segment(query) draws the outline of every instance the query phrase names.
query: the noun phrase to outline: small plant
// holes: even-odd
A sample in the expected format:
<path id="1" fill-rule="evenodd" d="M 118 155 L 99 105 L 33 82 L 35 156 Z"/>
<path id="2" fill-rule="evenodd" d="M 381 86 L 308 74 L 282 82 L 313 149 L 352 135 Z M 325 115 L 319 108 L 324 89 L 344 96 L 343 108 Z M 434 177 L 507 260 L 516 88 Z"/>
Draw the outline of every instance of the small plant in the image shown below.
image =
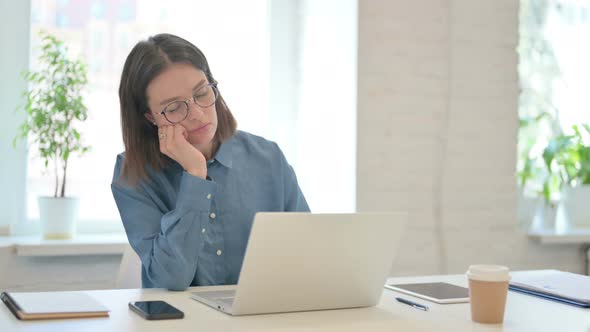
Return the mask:
<path id="1" fill-rule="evenodd" d="M 68 161 L 72 153 L 84 154 L 90 148 L 82 144 L 81 134 L 74 126 L 76 122 L 85 121 L 87 117 L 87 108 L 83 102 L 82 91 L 87 84 L 86 67 L 79 59 L 73 60 L 68 57 L 67 48 L 62 41 L 43 31 L 39 34 L 41 38 L 41 52 L 39 56 L 39 71 L 23 71 L 22 78 L 29 83 L 29 88 L 23 94 L 25 104 L 17 109 L 26 111 L 26 119 L 20 126 L 17 135 L 12 142 L 15 147 L 17 139 L 30 140 L 30 144 L 36 147 L 39 156 L 43 159 L 47 170 L 52 163 L 55 179 L 55 186 L 54 197 L 65 197 Z"/>
<path id="2" fill-rule="evenodd" d="M 553 193 L 560 192 L 564 185 L 572 187 L 590 184 L 590 145 L 587 144 L 590 133 L 590 126 L 587 124 L 582 124 L 583 132 L 578 125 L 572 126 L 573 134 L 569 135 L 560 134 L 554 137 L 550 140 L 543 152 L 543 159 L 548 170 L 549 174 L 545 180 L 543 186 L 543 195 L 546 201 L 549 201 Z"/>

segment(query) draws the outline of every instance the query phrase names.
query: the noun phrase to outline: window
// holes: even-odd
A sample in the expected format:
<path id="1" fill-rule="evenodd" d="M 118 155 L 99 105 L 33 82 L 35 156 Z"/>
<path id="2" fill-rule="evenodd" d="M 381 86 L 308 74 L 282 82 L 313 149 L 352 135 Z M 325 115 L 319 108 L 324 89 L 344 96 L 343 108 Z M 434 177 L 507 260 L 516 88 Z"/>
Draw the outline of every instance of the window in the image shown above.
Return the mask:
<path id="1" fill-rule="evenodd" d="M 572 124 L 586 123 L 590 122 L 590 98 L 588 94 L 587 82 L 590 75 L 590 64 L 588 60 L 590 56 L 590 44 L 584 42 L 590 34 L 590 1 L 565 1 L 553 1 L 549 4 L 545 33 L 549 42 L 552 46 L 560 73 L 559 80 L 555 82 L 553 95 L 555 106 L 560 112 L 559 120 L 563 129 L 571 132 Z"/>
<path id="2" fill-rule="evenodd" d="M 294 166 L 301 186 L 313 212 L 350 212 L 355 210 L 356 106 L 356 0 L 329 0 L 321 1 L 263 0 L 169 1 L 141 0 L 31 0 L 31 68 L 35 68 L 37 34 L 41 28 L 53 33 L 66 42 L 72 54 L 82 56 L 88 65 L 89 84 L 85 101 L 89 109 L 89 118 L 82 129 L 86 143 L 92 146 L 91 152 L 81 158 L 74 156 L 69 163 L 67 194 L 81 197 L 79 228 L 80 232 L 122 231 L 120 219 L 110 191 L 111 178 L 116 155 L 123 151 L 119 122 L 118 85 L 123 64 L 128 53 L 136 42 L 159 32 L 174 33 L 194 43 L 206 54 L 224 97 L 238 121 L 239 128 L 278 142 L 290 163 Z M 43 166 L 34 158 L 30 158 L 27 177 L 27 220 L 38 220 L 37 196 L 52 194 L 52 178 L 42 174 Z"/>
<path id="3" fill-rule="evenodd" d="M 524 190 L 530 195 L 543 190 L 543 182 L 547 175 L 547 171 L 543 166 L 543 150 L 552 136 L 562 131 L 566 134 L 571 134 L 573 124 L 590 123 L 590 99 L 587 93 L 587 79 L 590 75 L 590 65 L 587 60 L 590 56 L 590 45 L 585 42 L 590 32 L 590 1 L 558 0 L 522 0 L 521 4 L 519 53 L 520 57 L 519 71 L 522 91 L 520 99 L 519 113 L 522 121 L 519 136 L 519 174 L 523 171 L 527 158 L 531 163 L 531 178 Z"/>
<path id="4" fill-rule="evenodd" d="M 167 32 L 176 34 L 194 43 L 207 55 L 210 65 L 228 104 L 239 121 L 239 128 L 265 136 L 268 132 L 268 63 L 267 2 L 234 0 L 212 1 L 197 0 L 193 1 L 128 1 L 106 0 L 67 1 L 33 0 L 31 4 L 31 67 L 35 69 L 37 35 L 40 28 L 50 31 L 66 42 L 72 54 L 81 56 L 87 63 L 89 84 L 85 101 L 89 109 L 89 119 L 81 128 L 86 142 L 92 146 L 91 152 L 81 158 L 75 157 L 71 159 L 68 171 L 67 194 L 81 197 L 79 229 L 120 230 L 120 219 L 110 191 L 110 185 L 116 155 L 123 151 L 119 119 L 118 86 L 124 60 L 136 42 L 156 33 Z M 53 178 L 42 173 L 43 167 L 39 159 L 30 158 L 27 179 L 27 219 L 38 219 L 37 196 L 53 194 Z"/>

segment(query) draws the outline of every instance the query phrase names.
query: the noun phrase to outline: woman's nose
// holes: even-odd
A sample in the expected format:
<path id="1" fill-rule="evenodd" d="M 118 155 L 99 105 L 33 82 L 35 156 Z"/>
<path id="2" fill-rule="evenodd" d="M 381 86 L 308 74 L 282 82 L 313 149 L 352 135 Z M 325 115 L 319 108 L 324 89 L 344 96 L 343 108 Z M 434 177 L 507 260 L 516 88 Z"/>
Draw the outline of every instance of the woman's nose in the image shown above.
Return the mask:
<path id="1" fill-rule="evenodd" d="M 204 112 L 204 110 L 193 101 L 192 101 L 190 102 L 189 103 L 189 118 L 192 120 L 198 120 L 203 116 Z"/>

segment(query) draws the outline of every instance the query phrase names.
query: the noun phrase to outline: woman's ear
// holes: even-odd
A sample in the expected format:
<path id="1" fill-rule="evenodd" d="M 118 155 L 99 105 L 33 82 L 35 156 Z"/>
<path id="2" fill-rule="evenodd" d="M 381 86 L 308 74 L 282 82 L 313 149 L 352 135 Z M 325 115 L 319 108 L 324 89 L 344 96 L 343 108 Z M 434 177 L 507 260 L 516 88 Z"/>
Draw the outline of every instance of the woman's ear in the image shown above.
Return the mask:
<path id="1" fill-rule="evenodd" d="M 150 112 L 146 112 L 144 115 L 148 120 L 149 121 L 155 125 L 156 125 L 156 122 L 154 117 L 152 113 Z"/>

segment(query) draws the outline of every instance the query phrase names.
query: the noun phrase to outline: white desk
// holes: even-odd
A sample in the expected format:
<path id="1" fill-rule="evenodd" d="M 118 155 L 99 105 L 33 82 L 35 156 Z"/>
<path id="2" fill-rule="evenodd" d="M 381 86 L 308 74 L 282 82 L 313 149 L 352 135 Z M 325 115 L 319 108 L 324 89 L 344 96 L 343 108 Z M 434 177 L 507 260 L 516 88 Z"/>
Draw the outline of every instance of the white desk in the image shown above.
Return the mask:
<path id="1" fill-rule="evenodd" d="M 128 331 L 150 332 L 161 331 L 205 331 L 209 332 L 222 331 L 386 331 L 565 331 L 588 331 L 590 327 L 590 309 L 583 309 L 509 291 L 505 320 L 504 325 L 485 325 L 473 323 L 470 319 L 469 304 L 454 304 L 440 305 L 417 299 L 413 300 L 429 305 L 430 310 L 425 312 L 397 302 L 393 298 L 399 294 L 386 289 L 378 306 L 369 308 L 233 317 L 224 314 L 192 300 L 187 292 L 172 292 L 156 289 L 149 290 L 107 290 L 86 292 L 111 309 L 110 318 L 102 318 L 29 322 L 18 321 L 2 303 L 0 310 L 0 332 L 15 331 L 99 331 L 103 332 Z M 164 300 L 185 312 L 185 318 L 180 320 L 156 321 L 146 321 L 128 309 L 127 303 L 133 300 Z M 414 277 L 389 279 L 390 282 L 408 282 L 443 281 L 465 286 L 466 281 L 463 275 L 446 276 Z M 411 300 L 411 296 L 401 295 Z"/>

